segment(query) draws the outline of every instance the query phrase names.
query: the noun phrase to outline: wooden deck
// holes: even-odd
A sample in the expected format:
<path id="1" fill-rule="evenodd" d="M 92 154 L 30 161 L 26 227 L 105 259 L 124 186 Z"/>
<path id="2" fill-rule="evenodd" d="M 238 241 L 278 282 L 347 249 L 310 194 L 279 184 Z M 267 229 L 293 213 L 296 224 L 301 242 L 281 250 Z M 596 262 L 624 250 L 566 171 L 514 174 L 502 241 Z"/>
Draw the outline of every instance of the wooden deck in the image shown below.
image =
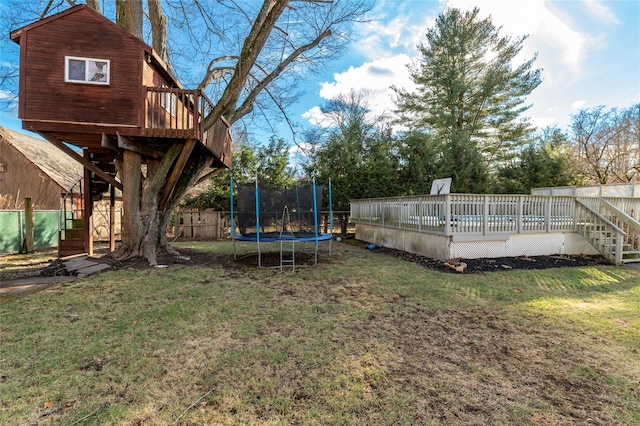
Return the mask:
<path id="1" fill-rule="evenodd" d="M 228 123 L 223 117 L 208 130 L 203 128 L 204 118 L 213 108 L 211 101 L 199 90 L 191 90 L 163 87 L 145 87 L 143 96 L 140 102 L 142 106 L 138 124 L 124 124 L 119 123 L 74 121 L 44 120 L 23 120 L 23 128 L 33 131 L 48 133 L 53 137 L 81 148 L 86 148 L 93 152 L 105 152 L 109 150 L 102 145 L 103 134 L 113 137 L 118 135 L 127 137 L 152 149 L 163 151 L 169 145 L 179 140 L 196 139 L 201 147 L 214 155 L 217 160 L 213 165 L 231 167 L 231 138 Z"/>
<path id="2" fill-rule="evenodd" d="M 351 219 L 356 225 L 356 235 L 369 242 L 445 259 L 459 256 L 466 251 L 453 252 L 457 245 L 470 250 L 480 257 L 500 257 L 488 255 L 497 252 L 509 256 L 564 253 L 571 254 L 587 253 L 586 248 L 572 240 L 571 234 L 578 235 L 599 252 L 616 264 L 640 261 L 640 198 L 605 197 L 589 198 L 565 196 L 448 194 L 437 195 L 356 200 L 351 200 Z"/>

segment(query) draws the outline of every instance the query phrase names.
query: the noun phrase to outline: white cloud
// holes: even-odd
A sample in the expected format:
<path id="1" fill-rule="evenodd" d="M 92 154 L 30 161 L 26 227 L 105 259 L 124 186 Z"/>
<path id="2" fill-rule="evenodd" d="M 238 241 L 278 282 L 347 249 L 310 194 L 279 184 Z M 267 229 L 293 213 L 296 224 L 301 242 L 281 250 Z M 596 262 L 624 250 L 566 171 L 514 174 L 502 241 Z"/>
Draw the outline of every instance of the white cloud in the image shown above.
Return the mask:
<path id="1" fill-rule="evenodd" d="M 351 66 L 345 72 L 333 74 L 334 82 L 322 82 L 319 94 L 323 99 L 328 100 L 342 94 L 347 94 L 352 90 L 357 91 L 365 90 L 370 94 L 369 105 L 372 115 L 378 116 L 394 109 L 395 105 L 393 101 L 394 92 L 391 88 L 392 85 L 402 88 L 410 89 L 414 87 L 406 65 L 412 60 L 407 55 L 403 54 L 392 57 L 368 62 L 358 67 Z M 319 107 L 315 106 L 304 113 L 303 117 L 308 119 L 311 124 L 320 126 L 328 125 Z"/>
<path id="2" fill-rule="evenodd" d="M 586 100 L 581 100 L 577 101 L 574 101 L 571 106 L 572 109 L 579 109 L 583 107 L 587 102 Z"/>
<path id="3" fill-rule="evenodd" d="M 309 123 L 314 126 L 327 127 L 330 125 L 321 110 L 319 106 L 315 106 L 310 109 L 302 114 L 302 118 L 308 119 Z"/>
<path id="4" fill-rule="evenodd" d="M 556 119 L 557 118 L 551 117 L 543 117 L 539 116 L 537 117 L 531 117 L 530 121 L 532 125 L 540 129 L 553 126 L 559 124 Z"/>
<path id="5" fill-rule="evenodd" d="M 9 99 L 10 99 L 15 95 L 12 95 L 9 91 L 1 90 L 0 91 L 0 100 Z"/>
<path id="6" fill-rule="evenodd" d="M 366 58 L 371 59 L 378 59 L 382 57 L 391 57 L 403 52 L 412 55 L 417 54 L 416 46 L 424 40 L 427 29 L 431 27 L 435 21 L 435 16 L 432 16 L 418 7 L 417 10 L 411 10 L 412 15 L 405 15 L 401 14 L 387 22 L 380 20 L 373 21 L 360 27 L 360 34 L 358 43 L 354 46 L 356 50 Z M 398 8 L 391 6 L 393 13 L 398 12 Z"/>
<path id="7" fill-rule="evenodd" d="M 616 25 L 620 23 L 616 16 L 612 13 L 610 9 L 604 5 L 601 1 L 595 0 L 585 0 L 586 12 L 601 22 Z"/>

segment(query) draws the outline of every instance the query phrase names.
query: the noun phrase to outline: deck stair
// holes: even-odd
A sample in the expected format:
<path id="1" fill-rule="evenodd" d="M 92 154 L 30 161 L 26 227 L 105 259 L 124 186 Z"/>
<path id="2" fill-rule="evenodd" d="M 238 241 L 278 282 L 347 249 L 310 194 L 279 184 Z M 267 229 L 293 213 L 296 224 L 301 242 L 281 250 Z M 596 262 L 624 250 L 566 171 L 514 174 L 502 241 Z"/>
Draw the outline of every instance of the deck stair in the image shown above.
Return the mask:
<path id="1" fill-rule="evenodd" d="M 587 205 L 578 199 L 578 204 L 582 207 L 580 216 L 576 224 L 579 233 L 604 256 L 616 264 L 640 263 L 640 222 L 614 205 L 603 199 L 599 199 L 596 203 L 590 201 Z"/>
<path id="2" fill-rule="evenodd" d="M 116 167 L 110 155 L 98 153 L 91 153 L 91 162 L 112 177 L 116 177 Z M 111 185 L 95 176 L 93 176 L 91 188 L 92 200 L 95 202 L 102 200 L 103 193 L 107 193 Z"/>
<path id="3" fill-rule="evenodd" d="M 58 253 L 58 258 L 79 254 L 86 253 L 87 251 L 85 247 L 84 221 L 81 217 L 68 221 L 67 228 L 59 230 Z"/>
<path id="4" fill-rule="evenodd" d="M 85 245 L 85 238 L 83 213 L 84 209 L 83 202 L 83 180 L 81 177 L 65 195 L 61 201 L 60 216 L 60 220 L 58 234 L 58 258 L 81 254 L 87 252 Z"/>

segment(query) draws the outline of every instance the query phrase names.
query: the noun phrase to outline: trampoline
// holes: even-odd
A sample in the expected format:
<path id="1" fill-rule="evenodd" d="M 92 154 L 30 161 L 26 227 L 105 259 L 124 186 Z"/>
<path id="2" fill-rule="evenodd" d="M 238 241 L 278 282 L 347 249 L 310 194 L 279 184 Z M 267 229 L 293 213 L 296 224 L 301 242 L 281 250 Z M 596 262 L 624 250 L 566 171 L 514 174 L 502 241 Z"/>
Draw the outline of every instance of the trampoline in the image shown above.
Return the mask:
<path id="1" fill-rule="evenodd" d="M 236 241 L 257 242 L 258 267 L 263 268 L 261 243 L 278 243 L 280 251 L 279 265 L 271 266 L 282 270 L 286 266 L 292 268 L 317 265 L 319 241 L 329 241 L 329 252 L 331 256 L 332 232 L 332 219 L 329 220 L 329 233 L 320 233 L 323 185 L 316 185 L 315 181 L 290 188 L 276 186 L 256 180 L 255 185 L 236 184 L 232 179 L 230 183 L 231 227 L 231 236 L 234 243 L 234 259 L 237 259 Z M 314 243 L 313 264 L 296 264 L 296 243 Z M 333 218 L 331 181 L 328 183 L 329 218 Z M 238 193 L 234 203 L 234 187 Z"/>

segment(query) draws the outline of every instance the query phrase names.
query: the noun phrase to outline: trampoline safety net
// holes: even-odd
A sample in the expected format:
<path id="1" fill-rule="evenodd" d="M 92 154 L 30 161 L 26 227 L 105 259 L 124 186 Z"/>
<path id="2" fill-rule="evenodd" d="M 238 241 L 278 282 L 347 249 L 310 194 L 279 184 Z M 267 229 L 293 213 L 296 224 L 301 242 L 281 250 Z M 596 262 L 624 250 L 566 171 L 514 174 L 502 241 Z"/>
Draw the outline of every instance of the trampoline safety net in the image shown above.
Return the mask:
<path id="1" fill-rule="evenodd" d="M 323 190 L 323 185 L 315 185 L 315 208 L 314 204 L 314 192 L 312 183 L 302 185 L 290 188 L 278 187 L 261 181 L 259 187 L 252 185 L 237 185 L 237 207 L 236 216 L 238 228 L 241 235 L 245 237 L 254 238 L 259 234 L 259 238 L 286 238 L 299 239 L 312 238 L 320 233 L 320 229 L 316 230 L 316 223 L 319 228 L 321 221 L 321 205 Z"/>

